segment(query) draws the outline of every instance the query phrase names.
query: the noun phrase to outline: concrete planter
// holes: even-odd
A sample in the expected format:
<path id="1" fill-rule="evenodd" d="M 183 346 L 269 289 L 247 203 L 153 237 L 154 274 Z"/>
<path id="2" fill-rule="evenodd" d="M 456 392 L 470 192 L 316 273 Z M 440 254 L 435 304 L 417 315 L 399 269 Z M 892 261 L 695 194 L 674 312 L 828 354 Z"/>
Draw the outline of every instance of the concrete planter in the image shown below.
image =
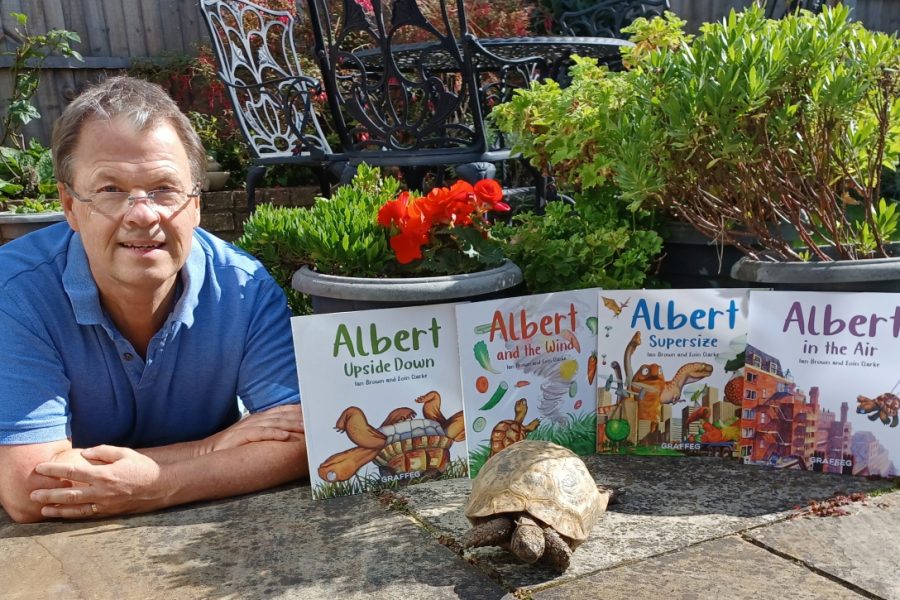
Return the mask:
<path id="1" fill-rule="evenodd" d="M 0 243 L 4 243 L 51 224 L 65 220 L 64 212 L 60 211 L 53 211 L 38 213 L 24 213 L 20 214 L 9 211 L 0 212 Z"/>
<path id="2" fill-rule="evenodd" d="M 311 296 L 314 313 L 321 314 L 335 312 L 427 304 L 467 300 L 481 300 L 511 295 L 523 280 L 522 273 L 518 266 L 507 260 L 498 267 L 480 272 L 457 275 L 410 278 L 361 278 L 320 274 L 305 266 L 292 276 L 292 288 Z"/>
<path id="3" fill-rule="evenodd" d="M 832 262 L 801 261 L 773 262 L 753 260 L 745 257 L 738 261 L 731 270 L 731 277 L 747 284 L 779 290 L 814 291 L 849 291 L 900 292 L 900 244 L 892 244 L 889 248 L 893 257 L 855 260 L 840 260 Z"/>

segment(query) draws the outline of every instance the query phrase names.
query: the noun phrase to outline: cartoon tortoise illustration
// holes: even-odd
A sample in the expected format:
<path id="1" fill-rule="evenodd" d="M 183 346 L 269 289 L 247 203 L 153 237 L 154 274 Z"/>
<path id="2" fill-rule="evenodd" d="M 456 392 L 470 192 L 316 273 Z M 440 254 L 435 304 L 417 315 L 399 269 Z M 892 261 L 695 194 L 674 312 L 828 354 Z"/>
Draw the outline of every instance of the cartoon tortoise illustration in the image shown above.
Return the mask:
<path id="1" fill-rule="evenodd" d="M 515 418 L 498 422 L 494 427 L 491 433 L 490 442 L 490 455 L 491 457 L 512 444 L 525 439 L 528 433 L 535 431 L 540 424 L 540 420 L 536 418 L 527 425 L 523 424 L 528 409 L 527 400 L 521 397 L 515 404 Z"/>
<path id="2" fill-rule="evenodd" d="M 867 418 L 872 421 L 879 420 L 884 424 L 893 427 L 897 427 L 899 422 L 898 415 L 900 412 L 900 398 L 891 392 L 887 392 L 877 396 L 873 399 L 859 394 L 857 398 L 858 405 L 856 410 L 857 414 L 867 414 Z"/>
<path id="3" fill-rule="evenodd" d="M 356 446 L 332 456 L 321 463 L 317 471 L 320 478 L 330 482 L 347 481 L 366 464 L 374 461 L 383 477 L 403 473 L 439 473 L 445 470 L 450 461 L 449 449 L 453 442 L 465 440 L 464 422 L 462 410 L 445 419 L 440 409 L 441 398 L 437 391 L 432 391 L 417 398 L 415 402 L 423 404 L 423 418 L 416 418 L 415 411 L 407 407 L 401 407 L 392 411 L 377 429 L 369 424 L 363 410 L 353 405 L 344 410 L 338 419 L 335 428 L 338 432 L 345 433 Z"/>

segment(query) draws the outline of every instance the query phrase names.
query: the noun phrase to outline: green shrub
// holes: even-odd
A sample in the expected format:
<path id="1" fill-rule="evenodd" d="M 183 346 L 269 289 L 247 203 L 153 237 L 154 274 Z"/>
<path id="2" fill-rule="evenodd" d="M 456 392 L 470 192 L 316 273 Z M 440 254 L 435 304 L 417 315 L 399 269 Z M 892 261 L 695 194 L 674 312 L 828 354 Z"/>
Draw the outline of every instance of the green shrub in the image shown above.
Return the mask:
<path id="1" fill-rule="evenodd" d="M 522 269 L 527 288 L 532 293 L 538 293 L 592 287 L 611 289 L 643 288 L 662 248 L 662 239 L 652 228 L 648 217 L 638 220 L 622 214 L 621 205 L 614 189 L 605 187 L 580 194 L 576 208 L 561 202 L 549 202 L 543 215 L 526 213 L 513 217 L 513 225 L 495 225 L 494 232 L 506 241 L 504 249 L 505 255 Z"/>

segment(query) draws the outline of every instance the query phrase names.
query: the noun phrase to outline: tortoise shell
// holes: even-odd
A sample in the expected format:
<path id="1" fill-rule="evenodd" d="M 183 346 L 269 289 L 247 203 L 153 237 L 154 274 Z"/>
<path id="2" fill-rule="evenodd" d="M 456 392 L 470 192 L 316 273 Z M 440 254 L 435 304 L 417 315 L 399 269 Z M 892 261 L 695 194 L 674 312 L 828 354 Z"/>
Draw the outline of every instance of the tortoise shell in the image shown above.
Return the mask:
<path id="1" fill-rule="evenodd" d="M 385 445 L 374 460 L 382 475 L 393 475 L 398 473 L 427 472 L 432 471 L 443 472 L 450 461 L 449 446 L 454 442 L 446 434 L 439 422 L 420 418 L 401 421 L 397 423 L 383 426 L 378 430 L 386 436 Z"/>
<path id="2" fill-rule="evenodd" d="M 473 482 L 472 491 L 465 509 L 465 515 L 474 525 L 502 513 L 525 513 L 551 527 L 570 541 L 573 547 L 586 539 L 592 527 L 606 509 L 609 495 L 600 493 L 593 478 L 582 460 L 570 450 L 552 443 L 543 441 L 524 440 L 511 445 L 487 460 Z"/>
<path id="3" fill-rule="evenodd" d="M 495 454 L 517 442 L 524 440 L 526 437 L 526 432 L 522 423 L 514 420 L 505 420 L 498 423 L 492 431 L 490 440 L 491 452 Z"/>

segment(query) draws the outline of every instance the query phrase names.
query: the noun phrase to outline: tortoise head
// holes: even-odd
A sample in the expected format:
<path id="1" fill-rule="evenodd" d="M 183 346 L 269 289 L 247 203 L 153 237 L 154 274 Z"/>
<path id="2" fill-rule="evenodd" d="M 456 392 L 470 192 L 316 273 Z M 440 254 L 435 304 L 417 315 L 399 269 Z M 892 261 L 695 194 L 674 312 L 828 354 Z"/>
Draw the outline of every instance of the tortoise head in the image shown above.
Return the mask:
<path id="1" fill-rule="evenodd" d="M 527 401 L 524 397 L 520 399 L 515 402 L 515 420 L 521 423 L 523 422 L 528 409 Z"/>

